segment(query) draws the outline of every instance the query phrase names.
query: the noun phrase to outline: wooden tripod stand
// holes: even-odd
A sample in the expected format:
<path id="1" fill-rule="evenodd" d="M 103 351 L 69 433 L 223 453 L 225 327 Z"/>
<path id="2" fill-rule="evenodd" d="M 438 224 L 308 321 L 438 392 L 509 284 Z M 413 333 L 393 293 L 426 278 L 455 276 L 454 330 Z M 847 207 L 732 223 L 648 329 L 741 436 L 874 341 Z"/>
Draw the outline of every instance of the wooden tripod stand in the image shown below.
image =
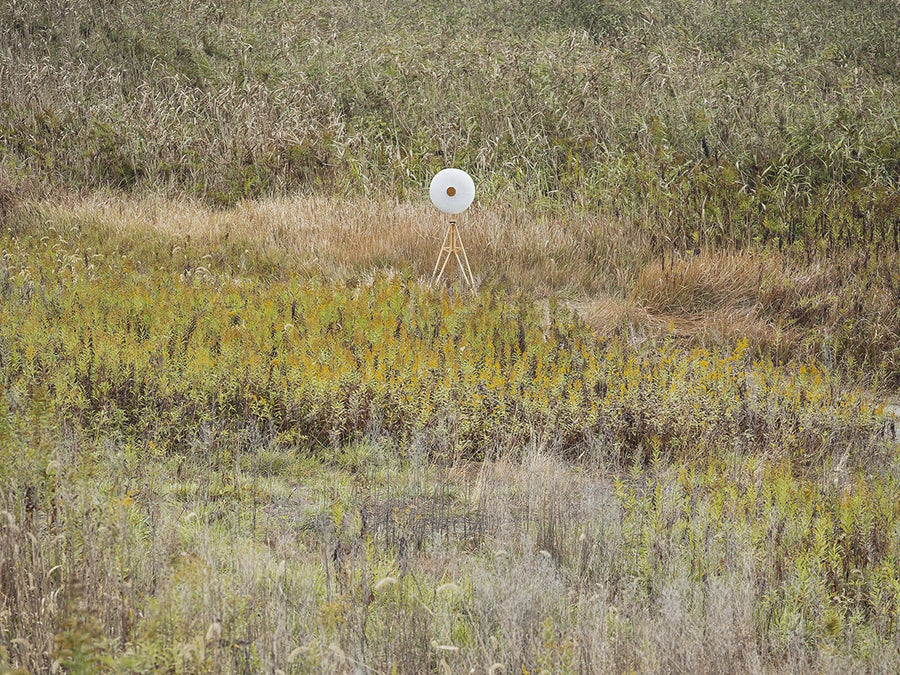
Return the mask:
<path id="1" fill-rule="evenodd" d="M 455 218 L 451 218 L 439 255 L 433 270 L 432 283 L 440 283 L 451 257 L 455 258 L 462 276 L 474 293 L 475 283 L 464 246 L 457 227 L 457 222 Z"/>

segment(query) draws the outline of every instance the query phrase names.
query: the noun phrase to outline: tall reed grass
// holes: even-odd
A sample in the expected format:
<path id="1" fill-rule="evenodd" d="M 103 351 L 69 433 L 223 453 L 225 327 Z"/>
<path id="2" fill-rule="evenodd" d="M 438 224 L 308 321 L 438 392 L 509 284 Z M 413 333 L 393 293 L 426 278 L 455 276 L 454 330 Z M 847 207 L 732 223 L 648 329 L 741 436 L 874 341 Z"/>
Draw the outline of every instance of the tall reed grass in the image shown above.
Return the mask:
<path id="1" fill-rule="evenodd" d="M 195 194 L 216 205 L 293 191 L 414 197 L 435 171 L 453 163 L 477 175 L 484 199 L 580 208 L 635 221 L 660 248 L 766 241 L 839 250 L 850 245 L 898 249 L 898 164 L 897 13 L 888 0 L 858 8 L 842 3 L 812 4 L 804 0 L 758 5 L 700 0 L 676 6 L 665 2 L 602 4 L 552 0 L 531 3 L 478 0 L 462 10 L 437 3 L 348 3 L 331 6 L 303 2 L 223 3 L 200 9 L 192 3 L 122 2 L 110 7 L 88 2 L 17 1 L 0 10 L 0 170 L 37 180 L 37 189 L 74 191 L 104 187 Z"/>

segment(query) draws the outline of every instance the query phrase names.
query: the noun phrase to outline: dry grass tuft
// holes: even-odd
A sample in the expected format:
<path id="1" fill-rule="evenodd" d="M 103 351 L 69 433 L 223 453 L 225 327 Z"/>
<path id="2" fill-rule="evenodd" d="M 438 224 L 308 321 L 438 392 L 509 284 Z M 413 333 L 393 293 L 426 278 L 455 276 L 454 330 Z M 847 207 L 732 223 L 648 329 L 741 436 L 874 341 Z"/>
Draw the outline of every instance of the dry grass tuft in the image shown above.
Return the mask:
<path id="1" fill-rule="evenodd" d="M 768 278 L 782 274 L 773 259 L 758 252 L 746 251 L 741 253 L 710 252 L 679 258 L 674 256 L 652 261 L 641 267 L 631 288 L 624 298 L 602 295 L 571 305 L 601 336 L 630 335 L 635 339 L 671 337 L 702 345 L 731 344 L 743 339 L 762 351 L 784 355 L 786 346 L 793 343 L 795 335 L 778 327 L 776 322 L 763 315 L 760 309 Z"/>
<path id="2" fill-rule="evenodd" d="M 687 315 L 710 311 L 728 310 L 733 311 L 750 309 L 757 302 L 764 279 L 773 272 L 774 266 L 770 258 L 749 252 L 704 251 L 698 254 L 681 257 L 673 255 L 667 259 L 655 260 L 643 267 L 638 274 L 629 298 L 639 303 L 651 313 L 662 314 Z"/>

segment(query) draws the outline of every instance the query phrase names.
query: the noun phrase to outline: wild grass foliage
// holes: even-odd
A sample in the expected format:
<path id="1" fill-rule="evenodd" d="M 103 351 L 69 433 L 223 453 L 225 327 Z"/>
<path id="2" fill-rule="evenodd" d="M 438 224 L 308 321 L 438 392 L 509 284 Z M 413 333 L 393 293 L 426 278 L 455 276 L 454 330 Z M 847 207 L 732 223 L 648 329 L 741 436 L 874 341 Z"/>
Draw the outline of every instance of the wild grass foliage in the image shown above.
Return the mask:
<path id="1" fill-rule="evenodd" d="M 0 334 L 7 402 L 15 411 L 38 394 L 78 426 L 121 432 L 177 450 L 189 446 L 198 428 L 238 431 L 245 427 L 278 436 L 287 445 L 339 446 L 377 428 L 403 443 L 423 434 L 452 452 L 474 458 L 543 438 L 568 456 L 582 454 L 595 438 L 624 455 L 660 453 L 673 458 L 696 457 L 735 447 L 766 456 L 817 459 L 850 445 L 862 451 L 875 424 L 874 407 L 863 395 L 844 388 L 837 376 L 812 365 L 788 369 L 746 355 L 746 342 L 729 351 L 662 343 L 641 351 L 618 339 L 600 343 L 573 312 L 552 302 L 542 309 L 523 296 L 510 298 L 498 291 L 471 299 L 452 298 L 397 275 L 354 288 L 315 281 L 270 281 L 225 275 L 213 262 L 187 270 L 153 269 L 122 252 L 112 258 L 79 246 L 77 231 L 66 234 L 24 234 L 5 242 L 1 292 L 5 319 Z"/>
<path id="2" fill-rule="evenodd" d="M 649 238 L 625 221 L 569 211 L 535 211 L 508 205 L 479 208 L 467 214 L 461 227 L 473 268 L 483 289 L 518 289 L 532 298 L 555 298 L 575 309 L 591 328 L 603 336 L 631 341 L 671 337 L 681 344 L 731 350 L 739 340 L 748 340 L 748 357 L 770 359 L 776 363 L 817 361 L 852 380 L 887 394 L 900 383 L 900 257 L 889 252 L 845 251 L 839 254 L 778 252 L 771 246 L 703 248 L 696 252 L 655 251 Z M 249 270 L 273 279 L 322 277 L 354 286 L 378 273 L 425 280 L 431 273 L 445 220 L 432 208 L 413 203 L 305 197 L 248 202 L 229 210 L 213 209 L 193 201 L 151 197 L 140 199 L 93 195 L 85 199 L 30 201 L 11 207 L 5 220 L 9 233 L 29 232 L 67 241 L 75 237 L 91 256 L 110 249 L 127 254 L 136 267 L 163 268 L 184 273 L 246 275 Z"/>
<path id="3" fill-rule="evenodd" d="M 740 342 L 709 348 L 615 332 L 600 337 L 564 304 L 487 289 L 475 297 L 421 284 L 408 269 L 364 274 L 351 265 L 328 277 L 284 254 L 311 255 L 297 233 L 271 219 L 253 233 L 224 222 L 220 235 L 184 216 L 173 204 L 170 219 L 188 230 L 168 232 L 162 213 L 140 230 L 73 210 L 68 217 L 46 205 L 12 210 L 0 249 L 0 665 L 76 672 L 388 670 L 602 670 L 889 669 L 896 663 L 898 558 L 895 451 L 881 438 L 885 423 L 874 399 L 816 361 L 777 364 Z M 791 292 L 739 285 L 719 297 L 700 292 L 713 284 L 695 264 L 675 261 L 670 272 L 696 278 L 696 300 L 676 301 L 644 275 L 634 293 L 659 312 L 706 311 L 713 304 Z M 372 266 L 368 251 L 355 264 Z"/>
<path id="4" fill-rule="evenodd" d="M 709 249 L 688 257 L 675 254 L 652 260 L 640 268 L 629 291 L 629 301 L 641 311 L 631 321 L 706 343 L 747 339 L 754 348 L 775 358 L 816 359 L 830 369 L 836 368 L 888 392 L 896 388 L 900 371 L 900 336 L 895 312 L 900 294 L 900 277 L 895 264 L 858 252 L 840 256 L 795 258 L 748 249 L 740 253 Z M 615 311 L 597 318 L 616 325 Z M 589 302 L 584 315 L 592 315 Z"/>
<path id="5" fill-rule="evenodd" d="M 463 8 L 435 3 L 381 3 L 229 2 L 200 7 L 192 3 L 124 2 L 107 5 L 19 0 L 0 8 L 0 147 L 2 170 L 53 189 L 148 188 L 197 194 L 215 204 L 233 204 L 243 198 L 297 190 L 411 196 L 439 169 L 453 163 L 477 175 L 482 196 L 585 208 L 634 221 L 659 247 L 766 241 L 837 249 L 852 246 L 898 249 L 898 53 L 894 37 L 900 30 L 896 9 L 889 0 L 866 4 L 790 2 L 619 2 L 473 2 Z"/>
<path id="6" fill-rule="evenodd" d="M 287 672 L 353 672 L 361 667 L 400 672 L 464 670 L 585 672 L 632 670 L 802 671 L 891 670 L 896 666 L 900 602 L 897 479 L 895 471 L 857 471 L 840 462 L 828 462 L 814 478 L 799 477 L 787 464 L 726 454 L 703 465 L 636 465 L 614 477 L 576 469 L 533 447 L 520 462 L 486 462 L 476 472 L 465 465 L 435 467 L 406 447 L 371 439 L 323 461 L 258 442 L 238 457 L 211 464 L 200 456 L 215 452 L 215 439 L 189 453 L 163 453 L 113 437 L 91 438 L 13 421 L 6 415 L 3 447 L 20 480 L 41 487 L 37 496 L 4 483 L 0 528 L 0 662 L 44 671 L 58 664 L 70 672 L 242 672 L 277 668 Z"/>
<path id="7" fill-rule="evenodd" d="M 12 0 L 0 11 L 0 670 L 92 672 L 600 672 L 900 671 L 900 524 L 896 422 L 878 403 L 899 380 L 898 14 L 892 2 L 584 2 L 580 0 L 457 3 L 111 2 Z M 450 163 L 476 174 L 481 202 L 464 225 L 482 286 L 475 297 L 425 285 L 441 222 L 417 203 L 432 173 Z"/>

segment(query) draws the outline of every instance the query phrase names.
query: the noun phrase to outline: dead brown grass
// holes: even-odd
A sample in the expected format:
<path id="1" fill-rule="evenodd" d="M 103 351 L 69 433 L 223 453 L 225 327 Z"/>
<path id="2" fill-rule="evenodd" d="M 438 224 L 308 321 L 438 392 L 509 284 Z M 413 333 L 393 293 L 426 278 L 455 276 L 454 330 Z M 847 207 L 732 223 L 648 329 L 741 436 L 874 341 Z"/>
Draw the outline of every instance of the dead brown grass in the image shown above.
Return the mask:
<path id="1" fill-rule="evenodd" d="M 638 270 L 632 287 L 620 297 L 602 295 L 572 304 L 582 317 L 602 335 L 630 334 L 638 338 L 669 336 L 702 344 L 732 343 L 742 339 L 767 350 L 777 349 L 790 337 L 760 312 L 760 302 L 765 282 L 784 274 L 785 261 L 762 255 L 758 252 L 734 252 L 708 251 L 696 255 L 668 256 L 650 261 Z"/>
<path id="2" fill-rule="evenodd" d="M 271 254 L 288 258 L 292 266 L 342 280 L 378 268 L 408 269 L 416 276 L 430 276 L 447 222 L 430 204 L 321 197 L 297 197 L 244 202 L 229 210 L 212 209 L 195 201 L 152 197 L 133 199 L 96 194 L 89 197 L 39 205 L 55 222 L 96 222 L 116 233 L 151 232 L 190 240 L 196 247 L 213 249 L 235 239 L 261 245 Z M 580 295 L 617 292 L 633 276 L 636 262 L 647 253 L 643 241 L 633 238 L 626 223 L 611 223 L 586 214 L 535 212 L 510 206 L 474 209 L 460 219 L 461 232 L 476 279 L 542 295 L 559 292 Z"/>
<path id="3" fill-rule="evenodd" d="M 749 309 L 756 303 L 764 280 L 775 272 L 777 264 L 773 259 L 751 252 L 704 251 L 695 255 L 679 256 L 674 255 L 651 262 L 643 267 L 638 274 L 629 296 L 653 314 L 691 315 L 707 311 Z"/>

